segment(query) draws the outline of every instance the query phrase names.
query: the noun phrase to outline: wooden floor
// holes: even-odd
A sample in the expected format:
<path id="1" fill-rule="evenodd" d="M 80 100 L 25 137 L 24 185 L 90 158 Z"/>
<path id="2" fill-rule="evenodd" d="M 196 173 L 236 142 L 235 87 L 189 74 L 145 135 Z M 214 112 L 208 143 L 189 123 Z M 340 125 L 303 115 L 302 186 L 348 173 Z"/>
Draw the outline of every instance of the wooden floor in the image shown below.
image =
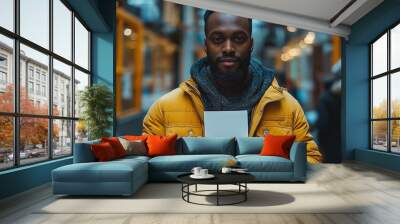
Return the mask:
<path id="1" fill-rule="evenodd" d="M 71 223 L 82 223 L 127 224 L 131 223 L 140 224 L 215 224 L 226 223 L 230 224 L 291 223 L 302 223 L 306 224 L 321 223 L 359 223 L 400 224 L 400 174 L 391 172 L 357 163 L 346 163 L 344 164 L 323 164 L 311 167 L 309 172 L 308 183 L 316 183 L 335 193 L 346 201 L 361 201 L 367 204 L 361 213 L 351 214 L 233 214 L 120 214 L 39 214 L 33 213 L 37 208 L 54 200 L 49 185 L 39 187 L 31 191 L 0 201 L 0 223 L 26 223 L 30 224 Z"/>

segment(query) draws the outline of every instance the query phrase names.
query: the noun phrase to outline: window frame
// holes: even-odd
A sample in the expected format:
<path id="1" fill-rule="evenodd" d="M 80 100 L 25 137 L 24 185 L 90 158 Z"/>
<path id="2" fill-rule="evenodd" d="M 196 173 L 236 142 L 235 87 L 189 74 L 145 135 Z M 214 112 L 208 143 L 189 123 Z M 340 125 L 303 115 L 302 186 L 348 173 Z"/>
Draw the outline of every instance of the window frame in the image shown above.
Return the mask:
<path id="1" fill-rule="evenodd" d="M 75 77 L 75 69 L 87 74 L 89 78 L 88 86 L 92 85 L 92 67 L 91 55 L 92 45 L 91 41 L 92 35 L 92 31 L 83 20 L 72 8 L 65 0 L 59 0 L 71 13 L 70 24 L 71 22 L 71 59 L 67 59 L 53 51 L 53 20 L 54 22 L 53 13 L 53 0 L 48 0 L 49 8 L 49 45 L 48 49 L 27 39 L 20 35 L 20 0 L 14 0 L 13 3 L 14 16 L 13 21 L 14 30 L 12 31 L 0 26 L 0 35 L 13 39 L 13 60 L 12 67 L 14 82 L 14 108 L 13 112 L 4 112 L 0 111 L 0 116 L 9 117 L 13 118 L 13 151 L 14 157 L 13 166 L 0 168 L 0 172 L 25 166 L 41 163 L 52 160 L 56 160 L 68 157 L 73 156 L 75 139 L 75 130 L 76 122 L 80 118 L 75 116 L 75 108 L 72 106 L 70 116 L 53 115 L 53 58 L 71 67 L 71 81 L 72 86 L 70 91 L 72 92 L 71 101 L 71 105 L 74 105 L 76 92 L 74 87 Z M 20 87 L 21 83 L 20 76 L 20 45 L 22 44 L 48 56 L 48 78 L 45 89 L 45 93 L 48 98 L 48 111 L 46 115 L 21 113 L 20 108 Z M 48 155 L 41 160 L 36 162 L 21 164 L 20 157 L 20 118 L 43 118 L 47 119 L 48 125 L 47 145 Z M 53 122 L 59 120 L 71 121 L 71 153 L 67 155 L 57 156 L 52 155 L 54 151 L 53 140 Z M 75 63 L 75 18 L 81 23 L 88 32 L 88 70 Z M 33 80 L 34 85 L 38 83 L 42 84 L 41 71 L 39 74 L 39 79 L 36 83 L 36 69 L 33 69 Z M 26 81 L 32 80 L 28 71 L 30 65 L 27 63 Z M 42 97 L 42 94 L 37 95 Z"/>
<path id="2" fill-rule="evenodd" d="M 375 151 L 384 152 L 398 155 L 400 152 L 392 152 L 392 146 L 391 125 L 392 121 L 400 120 L 400 117 L 392 117 L 391 98 L 391 92 L 392 88 L 391 83 L 392 75 L 394 75 L 400 71 L 400 67 L 395 68 L 391 70 L 391 32 L 393 28 L 400 25 L 400 21 L 397 21 L 389 27 L 385 29 L 385 31 L 380 34 L 370 42 L 368 43 L 369 61 L 369 76 L 368 80 L 369 88 L 369 149 Z M 373 81 L 377 79 L 382 77 L 386 77 L 387 95 L 387 103 L 386 108 L 387 112 L 385 118 L 373 118 Z M 373 70 L 373 44 L 378 40 L 385 35 L 387 33 L 387 64 L 386 71 L 382 73 L 376 74 L 374 77 Z M 374 121 L 387 121 L 386 128 L 387 135 L 386 142 L 386 151 L 381 150 L 374 148 L 373 139 L 373 125 L 372 125 Z"/>

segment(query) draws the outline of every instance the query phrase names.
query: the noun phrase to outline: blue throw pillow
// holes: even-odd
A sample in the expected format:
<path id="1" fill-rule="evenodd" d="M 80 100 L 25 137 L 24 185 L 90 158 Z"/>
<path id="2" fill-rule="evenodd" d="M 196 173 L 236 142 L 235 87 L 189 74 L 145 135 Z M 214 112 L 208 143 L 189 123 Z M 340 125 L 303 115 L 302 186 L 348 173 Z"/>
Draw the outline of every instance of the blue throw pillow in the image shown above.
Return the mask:
<path id="1" fill-rule="evenodd" d="M 212 137 L 184 137 L 179 140 L 177 153 L 180 154 L 196 155 L 197 154 L 221 154 L 234 155 L 235 151 L 235 145 L 234 138 Z"/>

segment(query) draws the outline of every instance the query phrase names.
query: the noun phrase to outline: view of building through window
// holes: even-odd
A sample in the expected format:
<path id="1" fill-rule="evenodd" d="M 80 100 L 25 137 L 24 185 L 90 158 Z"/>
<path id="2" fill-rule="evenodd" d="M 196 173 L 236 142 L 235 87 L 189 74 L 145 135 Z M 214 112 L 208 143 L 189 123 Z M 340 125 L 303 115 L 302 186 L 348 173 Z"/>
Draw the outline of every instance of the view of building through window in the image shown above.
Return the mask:
<path id="1" fill-rule="evenodd" d="M 79 19 L 75 17 L 73 12 L 61 0 L 54 0 L 51 9 L 48 0 L 29 1 L 25 0 L 20 0 L 20 35 L 33 43 L 27 42 L 16 35 L 0 31 L 0 166 L 0 170 L 22 165 L 29 164 L 54 158 L 71 155 L 74 141 L 87 140 L 87 132 L 84 124 L 76 127 L 78 123 L 73 122 L 79 118 L 79 92 L 90 84 L 89 57 L 90 46 L 89 39 L 89 32 Z M 13 14 L 4 14 L 0 13 L 1 27 L 13 32 Z M 12 0 L 0 1 L 0 8 L 7 8 L 6 12 L 13 12 L 14 4 Z M 51 31 L 54 45 L 53 49 L 50 49 L 48 35 Z M 35 13 L 39 11 L 44 12 L 53 10 L 53 18 L 49 18 L 49 13 Z M 15 46 L 19 46 L 18 57 L 14 56 Z M 78 52 L 73 60 L 71 56 L 73 50 Z M 50 20 L 53 20 L 53 28 L 49 28 Z M 75 38 L 76 45 L 74 50 L 72 41 Z M 19 66 L 19 71 L 16 75 L 15 66 Z M 75 25 L 75 32 L 73 37 L 72 29 Z M 14 59 L 19 57 L 19 62 Z M 20 98 L 14 98 L 17 94 Z M 16 78 L 20 81 L 15 83 Z M 16 134 L 16 129 L 20 131 Z"/>
<path id="2" fill-rule="evenodd" d="M 371 44 L 371 101 L 372 108 L 371 121 L 371 144 L 373 149 L 391 152 L 400 153 L 400 92 L 397 87 L 400 86 L 400 65 L 399 61 L 400 43 L 400 26 L 399 24 L 385 33 Z"/>

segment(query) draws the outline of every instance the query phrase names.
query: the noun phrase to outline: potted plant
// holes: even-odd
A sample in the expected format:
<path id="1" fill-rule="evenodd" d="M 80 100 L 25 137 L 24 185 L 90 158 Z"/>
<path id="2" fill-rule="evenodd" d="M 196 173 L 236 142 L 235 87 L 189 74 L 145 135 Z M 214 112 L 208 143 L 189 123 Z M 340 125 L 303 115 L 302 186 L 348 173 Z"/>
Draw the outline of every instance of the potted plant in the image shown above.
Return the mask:
<path id="1" fill-rule="evenodd" d="M 81 127 L 83 123 L 87 127 L 88 135 L 89 140 L 97 139 L 102 137 L 106 137 L 110 136 L 109 130 L 112 124 L 113 106 L 113 100 L 112 93 L 106 85 L 100 84 L 96 84 L 86 87 L 81 93 L 80 91 L 79 105 L 82 110 L 81 117 L 82 121 L 79 122 Z"/>

